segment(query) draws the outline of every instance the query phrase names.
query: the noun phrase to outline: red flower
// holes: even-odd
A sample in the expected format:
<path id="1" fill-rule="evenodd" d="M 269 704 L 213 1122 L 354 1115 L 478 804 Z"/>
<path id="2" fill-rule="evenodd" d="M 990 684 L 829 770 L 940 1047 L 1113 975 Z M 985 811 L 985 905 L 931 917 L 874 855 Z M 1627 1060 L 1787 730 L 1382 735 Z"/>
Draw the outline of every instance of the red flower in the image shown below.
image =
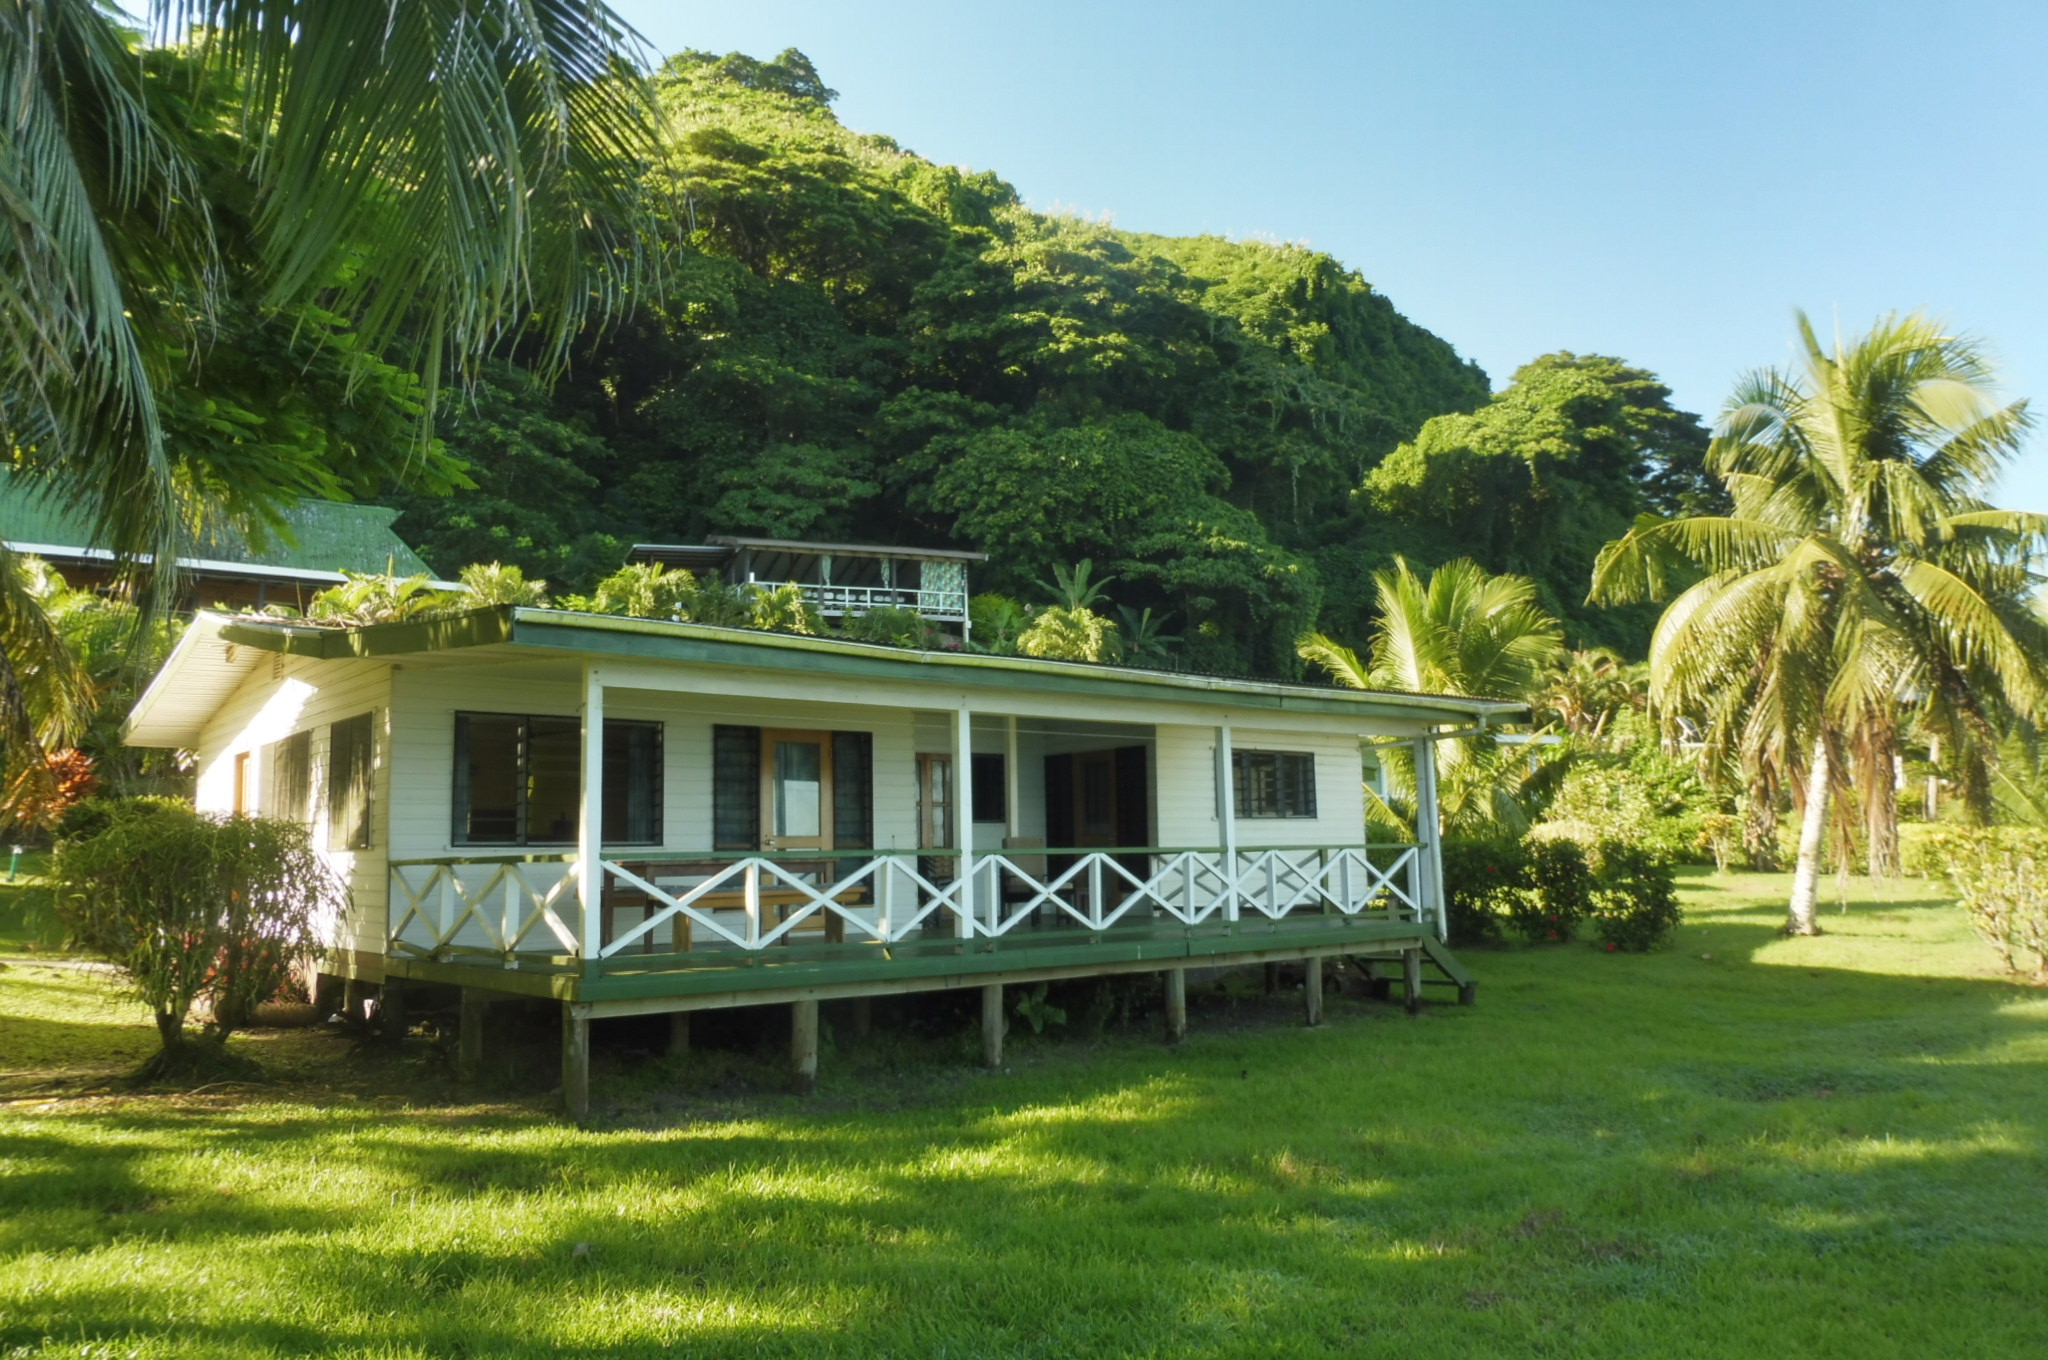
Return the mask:
<path id="1" fill-rule="evenodd" d="M 1606 949 L 1610 952 L 1616 951 L 1618 947 L 1615 942 L 1610 941 L 1605 945 Z"/>

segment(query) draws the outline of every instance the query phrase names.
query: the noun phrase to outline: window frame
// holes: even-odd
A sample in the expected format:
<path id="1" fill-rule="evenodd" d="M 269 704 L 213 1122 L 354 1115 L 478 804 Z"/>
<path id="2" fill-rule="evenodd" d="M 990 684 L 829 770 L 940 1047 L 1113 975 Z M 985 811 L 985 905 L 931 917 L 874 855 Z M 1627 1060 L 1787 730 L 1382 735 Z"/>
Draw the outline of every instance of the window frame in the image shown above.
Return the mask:
<path id="1" fill-rule="evenodd" d="M 532 802 L 532 727 L 536 721 L 551 724 L 579 721 L 559 714 L 458 710 L 453 713 L 449 842 L 456 847 L 541 848 L 576 845 L 577 837 L 535 839 L 529 823 Z M 515 753 L 514 833 L 510 839 L 478 839 L 471 835 L 470 764 L 473 723 L 476 718 L 519 725 Z M 614 798 L 606 797 L 604 846 L 659 846 L 663 841 L 665 825 L 666 727 L 661 720 L 607 717 L 604 721 L 605 756 L 610 756 L 614 737 L 634 731 L 651 731 L 651 762 L 647 796 L 647 838 L 611 834 L 615 826 L 630 831 L 634 818 L 631 808 L 613 809 Z M 605 759 L 603 773 L 608 795 L 614 781 L 610 761 Z M 576 778 L 577 796 L 580 801 L 582 770 L 579 762 Z M 630 771 L 618 775 L 630 784 Z"/>
<path id="2" fill-rule="evenodd" d="M 1255 748 L 1232 750 L 1232 772 L 1233 813 L 1237 820 L 1312 820 L 1319 816 L 1314 752 L 1270 750 Z M 1272 801 L 1269 810 L 1263 810 L 1253 801 L 1265 786 L 1262 780 L 1251 777 L 1254 765 L 1265 765 L 1270 761 Z"/>

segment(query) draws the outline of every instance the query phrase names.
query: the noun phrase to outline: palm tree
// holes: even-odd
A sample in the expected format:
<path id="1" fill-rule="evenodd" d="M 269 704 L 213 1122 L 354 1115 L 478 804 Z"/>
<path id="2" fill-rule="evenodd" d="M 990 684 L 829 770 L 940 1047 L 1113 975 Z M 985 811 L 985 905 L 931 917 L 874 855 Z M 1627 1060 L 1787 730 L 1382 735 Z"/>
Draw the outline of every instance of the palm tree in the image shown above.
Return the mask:
<path id="1" fill-rule="evenodd" d="M 87 517 L 98 540 L 121 555 L 148 618 L 167 599 L 185 506 L 228 492 L 259 522 L 289 486 L 246 467 L 216 468 L 164 442 L 161 399 L 203 355 L 220 311 L 253 295 L 258 310 L 285 317 L 310 306 L 351 329 L 354 361 L 378 365 L 390 353 L 421 373 L 428 413 L 448 364 L 461 372 L 517 334 L 544 367 L 561 362 L 576 335 L 619 309 L 641 270 L 639 165 L 655 124 L 630 33 L 599 0 L 537 5 L 514 0 L 151 0 L 149 19 L 197 75 L 177 100 L 152 81 L 139 38 L 103 0 L 0 0 L 0 440 L 14 472 Z M 29 595 L 0 589 L 0 728 L 10 769 L 40 761 L 24 675 L 59 663 L 42 646 Z M 199 125 L 239 128 L 243 159 L 226 177 L 194 152 Z"/>
<path id="2" fill-rule="evenodd" d="M 1873 871 L 1897 863 L 1893 765 L 1902 732 L 1916 726 L 1965 756 L 1967 797 L 1988 812 L 1988 764 L 2009 718 L 2036 719 L 2048 705 L 2048 627 L 2030 607 L 2032 559 L 2048 541 L 2048 516 L 1994 509 L 1982 497 L 2030 425 L 2024 401 L 2000 405 L 1982 347 L 1917 314 L 1882 318 L 1867 335 L 1826 348 L 1803 313 L 1797 320 L 1804 353 L 1796 371 L 1764 370 L 1742 381 L 1726 405 L 1708 460 L 1733 499 L 1729 515 L 1645 520 L 1598 557 L 1590 597 L 1599 603 L 1661 598 L 1675 571 L 1700 577 L 1672 600 L 1654 634 L 1651 657 L 1652 700 L 1666 716 L 1704 720 L 1708 769 L 1733 756 L 1758 794 L 1789 786 L 1802 828 L 1787 929 L 1816 934 L 1815 901 L 1830 800 L 1861 791 Z"/>
<path id="3" fill-rule="evenodd" d="M 1298 637 L 1297 652 L 1340 684 L 1359 689 L 1390 689 L 1474 697 L 1531 697 L 1540 690 L 1563 651 L 1561 626 L 1538 606 L 1534 582 L 1516 575 L 1492 575 L 1463 559 L 1437 568 L 1426 582 L 1398 557 L 1394 571 L 1375 573 L 1377 613 L 1368 662 L 1320 632 Z M 1440 746 L 1440 803 L 1447 828 L 1527 830 L 1527 799 L 1557 773 L 1555 756 L 1480 738 L 1451 739 Z M 1397 753 L 1388 766 L 1402 797 L 1413 804 L 1413 770 Z M 1377 821 L 1405 826 L 1408 819 L 1401 810 L 1380 805 L 1369 809 Z"/>
<path id="4" fill-rule="evenodd" d="M 1569 652 L 1546 683 L 1538 703 L 1572 736 L 1599 742 L 1617 712 L 1640 707 L 1640 667 L 1631 665 L 1609 648 L 1596 648 Z"/>

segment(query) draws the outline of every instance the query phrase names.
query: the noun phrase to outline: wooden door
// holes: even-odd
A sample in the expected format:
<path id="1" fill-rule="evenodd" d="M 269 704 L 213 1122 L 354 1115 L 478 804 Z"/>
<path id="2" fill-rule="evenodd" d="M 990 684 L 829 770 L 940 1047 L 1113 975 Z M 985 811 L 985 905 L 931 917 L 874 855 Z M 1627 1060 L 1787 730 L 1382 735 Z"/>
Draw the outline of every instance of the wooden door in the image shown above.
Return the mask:
<path id="1" fill-rule="evenodd" d="M 772 853 L 794 850 L 829 850 L 834 849 L 833 744 L 830 732 L 763 729 L 761 739 L 761 849 Z"/>
<path id="2" fill-rule="evenodd" d="M 1074 845 L 1081 847 L 1111 847 L 1119 844 L 1117 763 L 1114 750 L 1079 752 L 1073 758 L 1073 801 Z"/>

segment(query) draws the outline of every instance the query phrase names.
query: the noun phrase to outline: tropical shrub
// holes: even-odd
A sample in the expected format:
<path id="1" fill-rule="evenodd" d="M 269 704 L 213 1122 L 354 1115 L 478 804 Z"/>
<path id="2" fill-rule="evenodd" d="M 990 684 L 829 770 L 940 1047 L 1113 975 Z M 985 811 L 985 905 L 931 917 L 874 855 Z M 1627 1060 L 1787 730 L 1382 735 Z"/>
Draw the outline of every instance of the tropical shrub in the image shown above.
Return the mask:
<path id="1" fill-rule="evenodd" d="M 1031 624 L 1029 613 L 1018 601 L 1008 596 L 992 592 L 986 592 L 972 597 L 969 603 L 969 631 L 972 644 L 976 650 L 1002 654 L 1015 653 L 1018 638 Z"/>
<path id="2" fill-rule="evenodd" d="M 343 627 L 362 627 L 426 617 L 465 606 L 462 595 L 441 591 L 423 574 L 402 578 L 391 575 L 344 572 L 347 581 L 315 594 L 307 603 L 307 619 Z"/>
<path id="3" fill-rule="evenodd" d="M 799 586 L 793 582 L 775 586 L 753 586 L 748 590 L 749 626 L 758 630 L 813 635 L 817 631 L 812 615 Z M 711 588 L 700 586 L 700 597 Z"/>
<path id="4" fill-rule="evenodd" d="M 2048 984 L 2048 829 L 2029 827 L 1938 827 L 1926 834 L 1928 854 L 1952 885 L 1976 932 L 1996 951 L 2008 973 L 2030 974 L 2036 982 Z"/>
<path id="5" fill-rule="evenodd" d="M 1594 886 L 1591 896 L 1592 919 L 1596 938 L 1611 951 L 1646 952 L 1668 942 L 1683 918 L 1670 862 L 1650 847 L 1609 840 L 1598 845 L 1594 858 Z"/>
<path id="6" fill-rule="evenodd" d="M 527 578 L 519 566 L 492 562 L 488 564 L 473 563 L 464 567 L 459 574 L 461 601 L 465 607 L 514 605 L 544 608 L 549 602 L 547 581 Z"/>
<path id="7" fill-rule="evenodd" d="M 50 869 L 55 909 L 75 943 L 112 961 L 154 1015 L 162 1048 L 143 1075 L 167 1075 L 192 1066 L 185 1023 L 196 1003 L 204 1002 L 211 1015 L 203 1039 L 217 1045 L 283 986 L 293 963 L 314 947 L 316 926 L 345 907 L 345 890 L 313 849 L 307 827 L 297 821 L 242 815 L 212 817 L 171 798 L 89 800 L 68 815 Z"/>
<path id="8" fill-rule="evenodd" d="M 914 609 L 884 605 L 844 619 L 838 630 L 839 635 L 849 640 L 906 648 L 928 648 L 934 643 L 936 630 Z"/>
<path id="9" fill-rule="evenodd" d="M 1457 946 L 1498 942 L 1524 891 L 1527 867 L 1527 851 L 1524 841 L 1504 837 L 1480 839 L 1461 838 L 1444 840 L 1441 848 L 1444 892 L 1449 940 Z"/>
<path id="10" fill-rule="evenodd" d="M 1530 943 L 1562 943 L 1573 938 L 1579 924 L 1591 910 L 1594 882 L 1583 850 L 1572 842 L 1499 837 L 1447 839 L 1442 848 L 1449 933 L 1454 942 L 1467 944 L 1496 942 L 1509 930 Z"/>
<path id="11" fill-rule="evenodd" d="M 1565 942 L 1575 937 L 1578 927 L 1593 908 L 1594 878 L 1583 848 L 1573 841 L 1558 839 L 1532 839 L 1524 841 L 1527 886 L 1517 897 L 1510 911 L 1510 924 L 1530 942 Z"/>
<path id="12" fill-rule="evenodd" d="M 1051 606 L 1037 612 L 1031 625 L 1017 639 L 1017 650 L 1028 657 L 1094 662 L 1114 662 L 1120 658 L 1121 648 L 1116 625 L 1109 619 L 1084 607 Z"/>

